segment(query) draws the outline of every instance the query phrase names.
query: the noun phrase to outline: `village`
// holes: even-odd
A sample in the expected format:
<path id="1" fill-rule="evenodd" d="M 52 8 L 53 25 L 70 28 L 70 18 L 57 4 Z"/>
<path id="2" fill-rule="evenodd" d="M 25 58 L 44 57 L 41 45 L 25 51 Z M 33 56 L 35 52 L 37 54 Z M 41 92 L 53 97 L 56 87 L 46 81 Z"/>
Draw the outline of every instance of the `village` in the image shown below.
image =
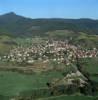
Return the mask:
<path id="1" fill-rule="evenodd" d="M 0 60 L 6 62 L 15 62 L 21 64 L 32 64 L 36 61 L 40 61 L 44 63 L 49 62 L 50 60 L 59 63 L 57 64 L 61 63 L 64 63 L 65 65 L 69 65 L 75 61 L 76 61 L 77 58 L 88 58 L 97 57 L 98 55 L 98 50 L 96 48 L 88 49 L 84 49 L 80 46 L 76 46 L 72 44 L 68 43 L 67 39 L 66 41 L 57 40 L 59 41 L 55 40 L 48 40 L 43 43 L 38 43 L 36 44 L 32 43 L 32 45 L 27 47 L 20 46 L 14 47 L 16 48 L 11 49 L 8 55 L 3 55 L 5 56 L 0 57 Z"/>

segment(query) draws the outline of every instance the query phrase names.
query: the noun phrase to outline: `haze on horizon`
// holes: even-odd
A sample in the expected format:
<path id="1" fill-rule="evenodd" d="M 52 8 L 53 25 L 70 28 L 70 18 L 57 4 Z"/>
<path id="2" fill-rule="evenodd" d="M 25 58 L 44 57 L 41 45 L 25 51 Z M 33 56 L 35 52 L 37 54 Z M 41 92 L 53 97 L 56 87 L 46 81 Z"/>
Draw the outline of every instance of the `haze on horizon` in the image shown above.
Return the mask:
<path id="1" fill-rule="evenodd" d="M 87 18 L 98 19 L 98 10 L 97 12 L 98 6 L 98 0 L 4 0 L 0 1 L 0 15 L 10 12 L 14 12 L 19 15 L 26 16 L 24 17 L 37 18 L 76 18 L 74 19 L 79 18 Z"/>

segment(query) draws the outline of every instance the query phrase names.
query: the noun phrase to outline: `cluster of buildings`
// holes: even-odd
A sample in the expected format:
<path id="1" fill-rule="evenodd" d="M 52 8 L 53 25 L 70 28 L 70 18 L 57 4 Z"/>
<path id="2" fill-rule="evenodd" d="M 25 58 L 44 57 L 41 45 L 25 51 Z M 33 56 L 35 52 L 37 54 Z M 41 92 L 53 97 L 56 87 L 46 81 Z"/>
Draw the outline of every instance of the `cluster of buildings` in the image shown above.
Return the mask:
<path id="1" fill-rule="evenodd" d="M 86 49 L 82 49 L 81 46 L 77 46 L 70 44 L 66 41 L 62 41 L 48 40 L 43 43 L 35 44 L 30 45 L 29 47 L 25 47 L 19 46 L 10 50 L 9 54 L 2 57 L 0 57 L 0 60 L 4 61 L 15 62 L 20 63 L 33 64 L 34 62 L 39 60 L 43 62 L 49 62 L 49 60 L 56 61 L 58 63 L 66 63 L 64 64 L 68 65 L 76 60 L 77 56 L 79 58 L 89 58 L 96 57 L 98 54 L 98 52 L 96 48 L 92 48 L 91 50 Z"/>

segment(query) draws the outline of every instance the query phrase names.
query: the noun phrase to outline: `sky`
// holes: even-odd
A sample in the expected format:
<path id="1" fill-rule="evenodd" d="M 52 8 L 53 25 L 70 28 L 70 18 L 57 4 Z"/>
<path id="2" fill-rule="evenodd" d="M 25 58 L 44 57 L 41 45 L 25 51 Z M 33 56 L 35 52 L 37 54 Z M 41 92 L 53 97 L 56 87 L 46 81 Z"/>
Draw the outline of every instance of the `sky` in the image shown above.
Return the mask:
<path id="1" fill-rule="evenodd" d="M 98 19 L 98 0 L 0 0 L 0 15 L 11 12 L 15 12 L 16 14 L 21 15 L 26 17 L 35 18 L 76 18 L 74 19 L 79 18 L 89 18 Z"/>

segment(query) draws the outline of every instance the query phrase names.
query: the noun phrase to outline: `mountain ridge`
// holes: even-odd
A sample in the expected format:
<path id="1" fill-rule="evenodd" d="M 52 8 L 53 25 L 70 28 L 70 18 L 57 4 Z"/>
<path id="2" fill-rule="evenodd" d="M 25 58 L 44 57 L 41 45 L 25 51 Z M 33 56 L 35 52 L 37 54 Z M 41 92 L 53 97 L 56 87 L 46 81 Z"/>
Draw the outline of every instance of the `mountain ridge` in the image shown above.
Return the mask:
<path id="1" fill-rule="evenodd" d="M 45 33 L 50 31 L 61 30 L 70 30 L 76 32 L 84 32 L 88 34 L 98 34 L 98 20 L 86 18 L 75 19 L 71 19 L 57 18 L 39 18 L 33 19 L 18 15 L 13 12 L 11 12 L 6 14 L 0 15 L 0 34 L 4 34 L 14 36 L 29 36 L 42 35 L 40 36 L 46 35 Z"/>
<path id="2" fill-rule="evenodd" d="M 20 16 L 25 18 L 34 19 L 70 19 L 74 20 L 77 19 L 75 20 L 79 19 L 86 20 L 84 19 L 89 20 L 93 20 L 98 21 L 98 19 L 92 18 L 88 18 L 87 17 L 83 18 L 85 17 L 81 18 L 83 17 L 77 18 L 64 18 L 56 17 L 50 18 L 52 17 L 48 18 L 44 18 L 46 17 L 42 18 L 38 17 L 40 18 L 34 18 L 28 17 L 21 15 L 18 14 L 12 11 L 13 12 L 11 12 L 0 14 L 0 16 L 11 15 L 15 15 Z"/>

